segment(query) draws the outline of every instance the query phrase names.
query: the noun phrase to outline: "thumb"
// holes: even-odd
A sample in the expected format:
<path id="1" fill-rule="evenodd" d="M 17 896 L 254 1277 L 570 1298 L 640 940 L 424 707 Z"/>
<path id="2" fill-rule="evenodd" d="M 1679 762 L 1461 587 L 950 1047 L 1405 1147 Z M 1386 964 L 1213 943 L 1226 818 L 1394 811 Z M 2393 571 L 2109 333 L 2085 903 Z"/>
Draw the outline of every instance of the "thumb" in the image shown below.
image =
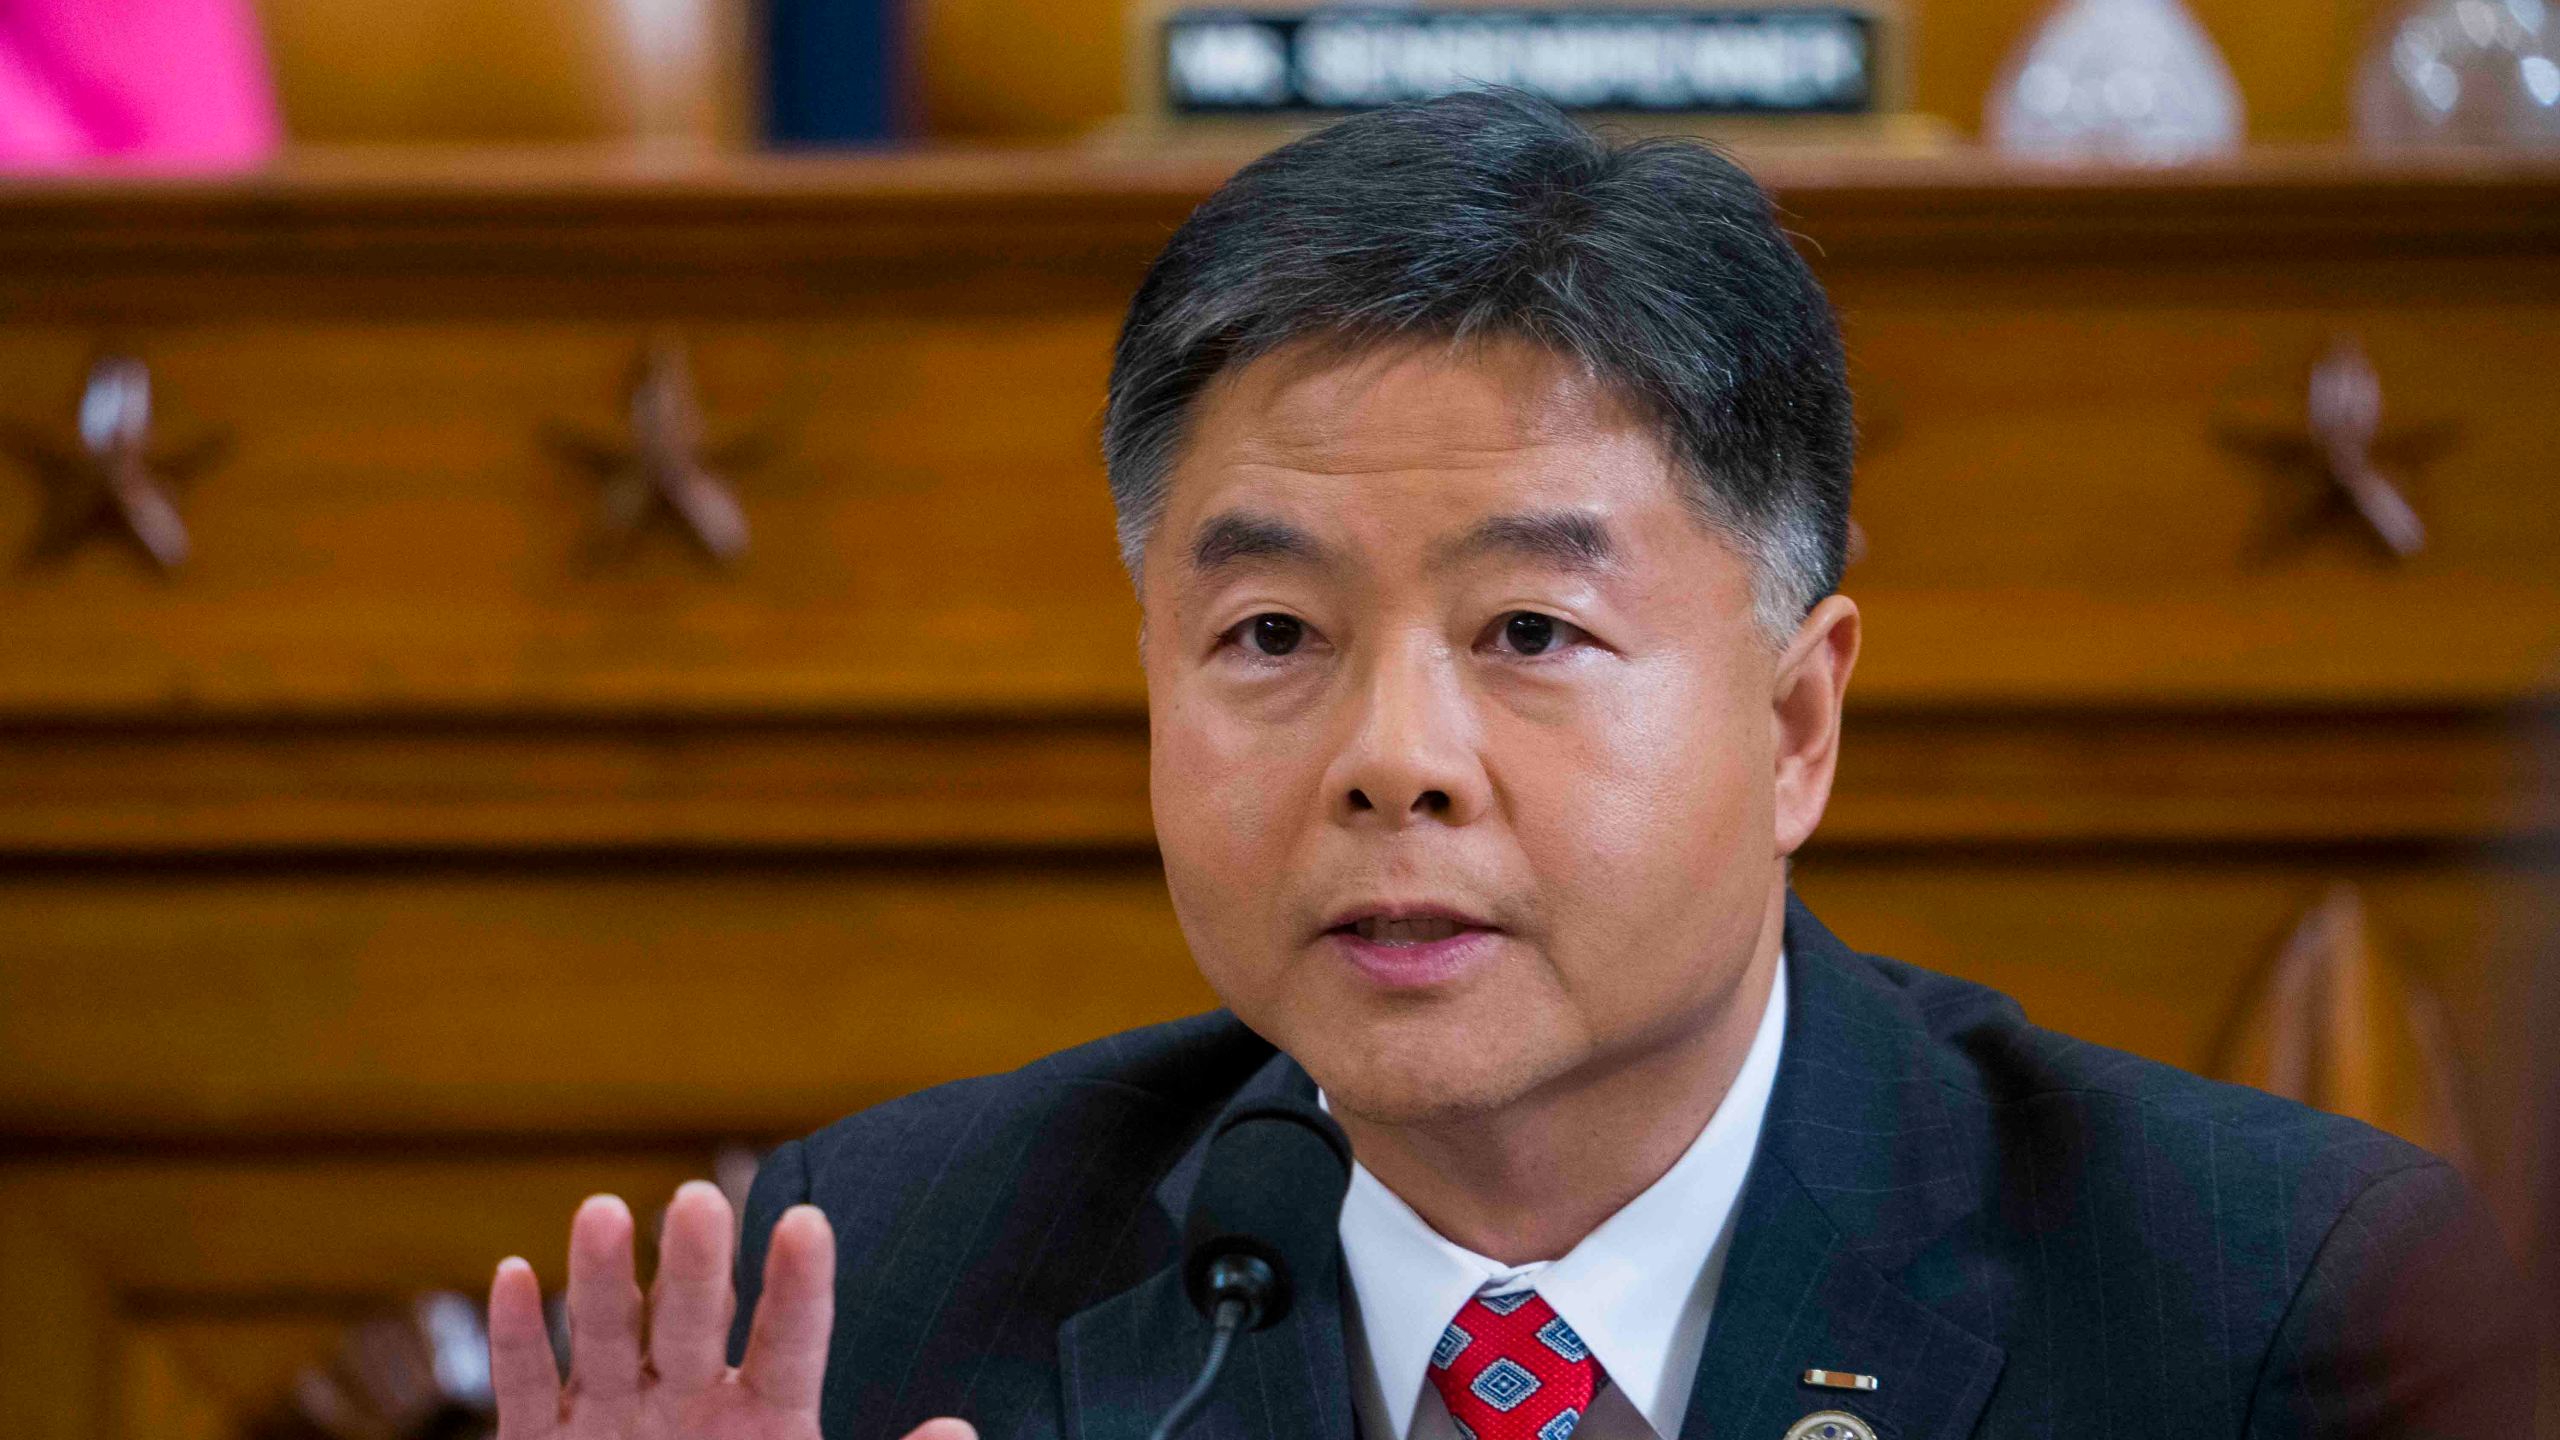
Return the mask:
<path id="1" fill-rule="evenodd" d="M 955 1417 L 941 1417 L 927 1421 L 909 1433 L 905 1440 L 977 1440 L 977 1432 L 971 1423 Z"/>

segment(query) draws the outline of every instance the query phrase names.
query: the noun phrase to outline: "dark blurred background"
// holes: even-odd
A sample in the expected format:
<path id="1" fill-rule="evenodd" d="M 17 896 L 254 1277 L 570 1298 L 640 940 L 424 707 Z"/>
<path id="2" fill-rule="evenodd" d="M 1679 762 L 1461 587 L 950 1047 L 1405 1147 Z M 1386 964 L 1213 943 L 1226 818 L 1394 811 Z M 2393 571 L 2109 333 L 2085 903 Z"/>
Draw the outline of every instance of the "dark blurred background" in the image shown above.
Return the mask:
<path id="1" fill-rule="evenodd" d="M 1170 920 L 1150 836 L 1136 610 L 1116 564 L 1095 431 L 1118 313 L 1156 246 L 1223 175 L 1312 116 L 1187 113 L 1181 84 L 1277 85 L 1248 35 L 1175 62 L 1176 5 L 1089 0 L 55 0 L 0 11 L 0 1037 L 0 1432 L 14 1439 L 473 1434 L 481 1395 L 470 1304 L 499 1256 L 523 1252 L 555 1284 L 571 1207 L 610 1188 L 646 1217 L 687 1176 L 741 1183 L 758 1148 L 888 1096 L 1211 1004 Z M 2560 421 L 2560 68 L 2537 0 L 1923 0 L 1851 15 L 1852 96 L 1804 112 L 1737 92 L 1596 117 L 1726 140 L 1768 182 L 1841 310 L 1865 427 L 1851 592 L 1870 617 L 1836 799 L 1798 885 L 1851 943 L 2002 986 L 2047 1024 L 2368 1118 L 2455 1156 L 2497 1207 L 2544 1296 L 2560 1217 L 2549 1165 L 2560 977 Z M 1684 6 L 1682 24 L 1797 24 L 1775 8 Z"/>

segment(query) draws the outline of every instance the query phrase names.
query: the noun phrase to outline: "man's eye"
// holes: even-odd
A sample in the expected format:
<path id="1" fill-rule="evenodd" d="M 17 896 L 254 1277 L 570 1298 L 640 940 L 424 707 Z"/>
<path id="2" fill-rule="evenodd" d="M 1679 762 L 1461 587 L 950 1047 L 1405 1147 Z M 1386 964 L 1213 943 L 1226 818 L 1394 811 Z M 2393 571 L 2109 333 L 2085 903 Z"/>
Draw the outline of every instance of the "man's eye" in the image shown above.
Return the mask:
<path id="1" fill-rule="evenodd" d="M 1268 657 L 1286 656 L 1297 648 L 1304 636 L 1304 623 L 1295 617 L 1279 613 L 1267 613 L 1251 617 L 1239 627 L 1241 641 L 1251 652 Z"/>
<path id="2" fill-rule="evenodd" d="M 1519 611 L 1503 617 L 1499 630 L 1501 643 L 1517 654 L 1528 656 L 1541 655 L 1581 633 L 1568 623 L 1537 612 Z"/>

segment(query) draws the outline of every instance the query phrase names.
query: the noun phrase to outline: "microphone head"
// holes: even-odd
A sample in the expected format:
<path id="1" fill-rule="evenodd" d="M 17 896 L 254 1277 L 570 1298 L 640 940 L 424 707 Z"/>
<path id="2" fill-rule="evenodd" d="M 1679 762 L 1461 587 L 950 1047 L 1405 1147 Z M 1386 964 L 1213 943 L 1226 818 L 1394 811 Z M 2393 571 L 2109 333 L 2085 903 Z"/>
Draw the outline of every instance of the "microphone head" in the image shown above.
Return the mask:
<path id="1" fill-rule="evenodd" d="M 1239 1273 L 1250 1274 L 1254 1260 L 1269 1269 L 1270 1282 L 1246 1281 L 1256 1303 L 1252 1326 L 1259 1330 L 1287 1316 L 1300 1289 L 1328 1282 L 1337 1264 L 1339 1219 L 1350 1178 L 1351 1153 L 1347 1138 L 1330 1117 L 1311 1103 L 1285 1101 L 1251 1105 L 1227 1117 L 1211 1140 L 1186 1222 L 1184 1280 L 1188 1295 L 1205 1316 L 1211 1316 Z"/>

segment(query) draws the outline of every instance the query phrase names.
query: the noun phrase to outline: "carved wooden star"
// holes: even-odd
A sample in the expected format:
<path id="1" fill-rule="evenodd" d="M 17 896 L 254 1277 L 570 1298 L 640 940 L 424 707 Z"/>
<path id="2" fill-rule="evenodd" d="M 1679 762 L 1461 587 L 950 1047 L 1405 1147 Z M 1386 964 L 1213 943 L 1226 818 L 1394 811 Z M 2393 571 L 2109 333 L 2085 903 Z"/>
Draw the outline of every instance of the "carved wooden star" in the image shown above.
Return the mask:
<path id="1" fill-rule="evenodd" d="M 663 511 L 675 517 L 712 561 L 729 566 L 744 558 L 751 536 L 746 517 L 721 472 L 753 465 L 771 450 L 771 436 L 759 432 L 716 443 L 708 441 L 686 350 L 677 338 L 659 335 L 644 345 L 626 393 L 628 439 L 610 441 L 557 425 L 550 430 L 553 445 L 604 477 L 605 486 L 597 536 L 599 550 L 616 553 L 628 549 L 653 515 Z"/>
<path id="2" fill-rule="evenodd" d="M 2272 553 L 2342 524 L 2352 526 L 2396 560 L 2421 552 L 2428 538 L 2425 523 L 2394 476 L 2413 474 L 2451 448 L 2456 431 L 2448 421 L 2385 431 L 2381 423 L 2382 397 L 2379 377 L 2354 339 L 2339 337 L 2310 371 L 2301 431 L 2224 425 L 2221 437 L 2226 445 L 2252 455 L 2272 469 L 2309 480 L 2316 498 L 2270 535 L 2262 549 Z"/>
<path id="3" fill-rule="evenodd" d="M 190 555 L 190 540 L 171 493 L 173 487 L 215 462 L 229 447 L 226 439 L 217 435 L 181 451 L 153 453 L 152 380 L 145 364 L 127 355 L 107 355 L 90 367 L 76 405 L 76 444 L 65 445 L 27 427 L 8 426 L 0 440 L 44 487 L 43 508 L 23 562 L 31 566 L 61 560 L 101 530 L 123 535 L 164 573 L 176 570 Z"/>

